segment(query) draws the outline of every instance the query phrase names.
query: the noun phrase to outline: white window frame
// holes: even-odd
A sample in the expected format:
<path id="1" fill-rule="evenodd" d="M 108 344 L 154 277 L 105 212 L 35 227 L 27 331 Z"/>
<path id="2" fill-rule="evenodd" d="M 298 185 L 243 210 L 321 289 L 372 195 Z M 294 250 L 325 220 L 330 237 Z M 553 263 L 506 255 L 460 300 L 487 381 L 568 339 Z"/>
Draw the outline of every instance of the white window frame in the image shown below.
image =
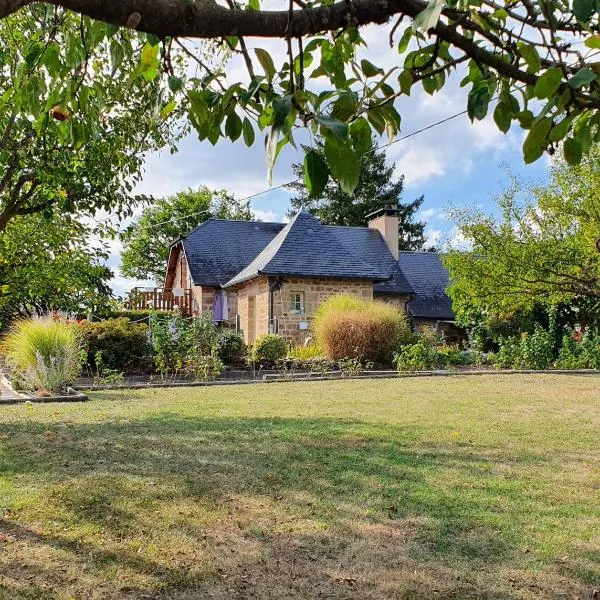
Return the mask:
<path id="1" fill-rule="evenodd" d="M 305 293 L 302 291 L 294 291 L 290 293 L 290 315 L 305 315 Z"/>

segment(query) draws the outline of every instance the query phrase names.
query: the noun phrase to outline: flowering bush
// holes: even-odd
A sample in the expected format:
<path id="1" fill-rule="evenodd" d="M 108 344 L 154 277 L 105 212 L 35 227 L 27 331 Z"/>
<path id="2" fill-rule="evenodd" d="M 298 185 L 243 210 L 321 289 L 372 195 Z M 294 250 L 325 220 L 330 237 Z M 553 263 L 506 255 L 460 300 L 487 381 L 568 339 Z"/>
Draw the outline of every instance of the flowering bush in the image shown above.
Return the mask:
<path id="1" fill-rule="evenodd" d="M 600 369 L 600 332 L 591 330 L 587 330 L 582 332 L 575 332 L 569 335 L 563 337 L 562 344 L 556 362 L 557 367 L 563 369 L 582 369 L 587 368 Z"/>
<path id="2" fill-rule="evenodd" d="M 533 369 L 540 370 L 548 368 L 552 364 L 555 354 L 555 341 L 552 333 L 543 329 L 540 325 L 536 324 L 532 334 L 524 333 L 518 336 L 499 339 L 499 350 L 494 359 L 496 366 L 520 369 Z"/>

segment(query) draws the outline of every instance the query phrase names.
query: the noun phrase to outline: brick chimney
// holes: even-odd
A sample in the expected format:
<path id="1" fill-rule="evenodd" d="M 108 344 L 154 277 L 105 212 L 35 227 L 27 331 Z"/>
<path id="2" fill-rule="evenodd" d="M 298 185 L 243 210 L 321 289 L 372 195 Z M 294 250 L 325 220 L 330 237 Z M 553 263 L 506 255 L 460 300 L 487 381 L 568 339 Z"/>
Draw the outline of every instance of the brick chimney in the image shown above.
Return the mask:
<path id="1" fill-rule="evenodd" d="M 366 216 L 368 223 L 368 227 L 379 231 L 395 259 L 398 260 L 399 256 L 399 239 L 398 234 L 399 222 L 397 209 L 391 208 L 389 209 L 380 209 Z"/>

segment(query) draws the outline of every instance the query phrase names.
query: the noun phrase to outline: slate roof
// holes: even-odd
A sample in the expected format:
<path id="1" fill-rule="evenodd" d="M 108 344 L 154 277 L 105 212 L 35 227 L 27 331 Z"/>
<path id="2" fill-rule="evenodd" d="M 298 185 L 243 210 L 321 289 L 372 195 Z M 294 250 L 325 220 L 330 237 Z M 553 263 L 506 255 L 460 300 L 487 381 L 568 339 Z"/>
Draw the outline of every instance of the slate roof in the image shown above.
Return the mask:
<path id="1" fill-rule="evenodd" d="M 303 209 L 293 218 L 247 266 L 226 283 L 225 287 L 233 286 L 259 275 L 316 277 L 333 278 L 364 279 L 375 281 L 384 281 L 391 278 L 393 272 L 381 260 L 372 262 L 350 245 L 343 244 L 331 227 L 323 226 L 318 219 Z"/>
<path id="2" fill-rule="evenodd" d="M 446 289 L 449 284 L 449 273 L 442 264 L 439 253 L 429 252 L 405 252 L 400 252 L 399 265 L 415 292 L 415 297 L 408 303 L 407 307 L 410 315 L 419 318 L 427 318 L 443 320 L 455 320 L 455 315 L 452 309 L 450 298 L 446 295 Z"/>
<path id="3" fill-rule="evenodd" d="M 284 227 L 282 223 L 268 223 L 256 221 L 242 221 L 215 219 L 209 219 L 187 235 L 183 242 L 185 253 L 189 266 L 192 279 L 195 285 L 220 286 L 226 283 L 251 263 Z"/>
<path id="4" fill-rule="evenodd" d="M 391 275 L 391 279 L 374 284 L 374 291 L 380 293 L 405 295 L 413 293 L 413 289 L 391 253 L 385 241 L 378 230 L 366 227 L 332 226 L 324 226 L 333 232 L 341 243 L 351 252 L 358 254 L 362 259 Z"/>

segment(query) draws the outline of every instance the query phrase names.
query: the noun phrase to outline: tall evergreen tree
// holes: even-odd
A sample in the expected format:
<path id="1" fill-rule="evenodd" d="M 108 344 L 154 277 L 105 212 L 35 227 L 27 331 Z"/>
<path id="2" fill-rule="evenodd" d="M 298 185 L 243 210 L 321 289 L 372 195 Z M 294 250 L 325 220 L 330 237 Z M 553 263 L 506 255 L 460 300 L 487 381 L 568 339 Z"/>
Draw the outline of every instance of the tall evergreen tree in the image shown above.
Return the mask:
<path id="1" fill-rule="evenodd" d="M 330 225 L 363 226 L 367 224 L 366 215 L 383 208 L 396 208 L 399 212 L 399 246 L 401 250 L 417 250 L 422 248 L 425 241 L 424 233 L 425 223 L 415 220 L 415 213 L 423 203 L 424 197 L 420 197 L 411 202 L 406 203 L 401 200 L 404 183 L 404 176 L 394 180 L 394 169 L 386 164 L 386 155 L 384 150 L 376 150 L 372 142 L 371 150 L 360 157 L 361 172 L 358 184 L 352 196 L 347 195 L 336 180 L 330 179 L 321 195 L 315 198 L 311 198 L 304 182 L 302 164 L 293 164 L 294 174 L 302 179 L 287 186 L 298 194 L 290 200 L 294 213 L 303 208 L 318 217 L 322 223 Z"/>

